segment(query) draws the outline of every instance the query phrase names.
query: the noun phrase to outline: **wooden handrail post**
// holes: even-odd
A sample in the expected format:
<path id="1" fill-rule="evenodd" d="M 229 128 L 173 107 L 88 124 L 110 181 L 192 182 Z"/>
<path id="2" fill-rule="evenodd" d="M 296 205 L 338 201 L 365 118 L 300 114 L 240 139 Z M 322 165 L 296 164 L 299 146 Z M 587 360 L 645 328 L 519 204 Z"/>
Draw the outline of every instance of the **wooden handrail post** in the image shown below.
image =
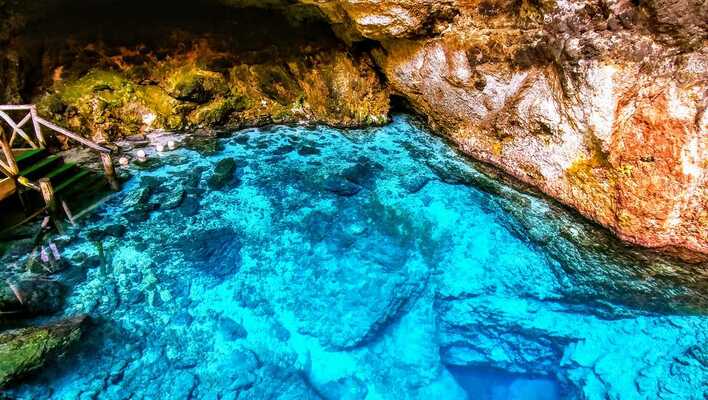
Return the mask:
<path id="1" fill-rule="evenodd" d="M 120 191 L 120 186 L 115 173 L 115 168 L 112 159 L 111 155 L 107 153 L 100 153 L 100 155 L 105 175 L 110 185 L 112 190 L 116 191 Z"/>
<path id="2" fill-rule="evenodd" d="M 44 137 L 41 131 L 41 126 L 38 120 L 38 116 L 36 106 L 33 105 L 30 110 L 33 125 L 39 144 L 40 148 L 46 148 L 46 143 Z"/>
<path id="3" fill-rule="evenodd" d="M 39 180 L 39 185 L 41 192 L 43 198 L 48 208 L 53 214 L 56 210 L 56 202 L 54 189 L 49 178 L 43 178 Z"/>
<path id="4" fill-rule="evenodd" d="M 49 178 L 43 178 L 38 181 L 39 185 L 43 199 L 52 218 L 56 218 L 57 212 L 57 206 L 54 189 L 52 184 Z"/>
<path id="5" fill-rule="evenodd" d="M 5 133 L 1 126 L 0 128 L 0 149 L 4 155 L 7 161 L 7 165 L 9 172 L 13 174 L 13 176 L 19 174 L 19 169 L 16 162 L 13 152 L 11 148 L 5 137 Z"/>
<path id="6" fill-rule="evenodd" d="M 60 234 L 64 234 L 64 229 L 62 225 L 58 211 L 58 205 L 55 194 L 53 186 L 49 178 L 43 178 L 38 181 L 41 193 L 47 207 L 47 210 L 50 217 Z"/>

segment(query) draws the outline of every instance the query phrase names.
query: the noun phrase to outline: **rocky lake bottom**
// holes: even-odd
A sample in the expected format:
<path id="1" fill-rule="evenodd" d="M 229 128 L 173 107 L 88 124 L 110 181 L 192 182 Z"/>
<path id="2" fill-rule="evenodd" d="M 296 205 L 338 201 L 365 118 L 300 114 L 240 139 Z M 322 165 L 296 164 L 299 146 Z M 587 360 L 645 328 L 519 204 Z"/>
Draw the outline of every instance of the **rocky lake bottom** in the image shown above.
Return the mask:
<path id="1" fill-rule="evenodd" d="M 71 239 L 55 240 L 69 267 L 53 279 L 73 282 L 61 313 L 66 316 L 89 314 L 92 321 L 79 346 L 39 374 L 7 392 L 20 399 L 466 399 L 495 400 L 618 399 L 705 399 L 708 379 L 708 307 L 705 265 L 682 264 L 664 256 L 623 245 L 600 229 L 542 197 L 491 178 L 406 116 L 396 116 L 388 126 L 363 130 L 279 126 L 239 131 L 215 141 L 192 140 L 177 151 L 153 155 L 153 167 L 130 167 L 131 179 L 118 192 L 70 232 Z"/>

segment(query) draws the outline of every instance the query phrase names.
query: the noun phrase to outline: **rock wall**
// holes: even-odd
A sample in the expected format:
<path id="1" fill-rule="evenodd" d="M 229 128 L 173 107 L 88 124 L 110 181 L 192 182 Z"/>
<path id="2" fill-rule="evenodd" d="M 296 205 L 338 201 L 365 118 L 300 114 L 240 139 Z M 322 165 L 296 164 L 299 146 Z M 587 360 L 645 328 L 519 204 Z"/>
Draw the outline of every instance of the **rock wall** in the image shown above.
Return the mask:
<path id="1" fill-rule="evenodd" d="M 0 97 L 13 101 L 36 99 L 45 113 L 77 130 L 109 139 L 138 131 L 154 129 L 187 129 L 224 125 L 238 126 L 309 121 L 345 126 L 383 123 L 389 110 L 389 93 L 402 96 L 429 121 L 430 126 L 456 143 L 467 155 L 493 165 L 548 194 L 615 232 L 623 239 L 649 247 L 708 253 L 708 120 L 706 116 L 708 8 L 701 0 L 413 0 L 300 0 L 187 2 L 188 12 L 172 17 L 164 10 L 176 8 L 157 2 L 153 11 L 140 8 L 143 21 L 156 34 L 113 41 L 94 26 L 112 25 L 100 17 L 134 9 L 132 0 L 102 1 L 88 20 L 95 23 L 58 52 L 48 51 L 51 31 L 44 25 L 39 35 L 19 34 L 17 27 L 29 24 L 17 15 L 0 26 L 0 42 L 10 42 L 5 57 L 0 57 L 0 72 L 9 77 L 0 86 Z M 111 27 L 119 38 L 136 30 L 134 26 Z M 269 12 L 246 14 L 244 6 L 266 7 Z M 22 52 L 18 37 L 35 44 Z M 110 21 L 138 20 L 140 14 Z M 62 18 L 60 25 L 64 30 L 73 23 Z M 66 9 L 67 2 L 45 0 Z M 108 11 L 105 4 L 111 4 L 119 11 Z M 160 27 L 144 21 L 161 20 Z M 41 85 L 27 83 L 40 78 Z"/>
<path id="2" fill-rule="evenodd" d="M 335 36 L 326 21 L 310 13 L 316 8 L 288 9 L 293 15 L 260 8 L 234 8 L 210 2 L 196 8 L 190 4 L 162 2 L 137 7 L 137 2 L 78 2 L 74 4 L 49 0 L 44 11 L 28 9 L 15 13 L 26 16 L 14 24 L 5 41 L 6 55 L 0 58 L 0 68 L 8 77 L 0 91 L 0 98 L 12 102 L 31 101 L 38 104 L 40 113 L 98 141 L 111 140 L 147 131 L 252 126 L 274 123 L 314 122 L 343 127 L 380 124 L 388 121 L 389 95 L 369 53 L 348 47 Z"/>
<path id="3" fill-rule="evenodd" d="M 373 39 L 382 45 L 376 56 L 392 88 L 429 119 L 430 124 L 458 144 L 462 150 L 473 157 L 492 164 L 580 211 L 584 215 L 615 231 L 621 238 L 650 247 L 681 247 L 708 253 L 708 190 L 706 170 L 708 157 L 708 118 L 706 114 L 706 39 L 708 35 L 708 9 L 701 0 L 659 1 L 601 0 L 597 1 L 503 0 L 467 1 L 302 1 L 320 6 L 346 40 Z"/>

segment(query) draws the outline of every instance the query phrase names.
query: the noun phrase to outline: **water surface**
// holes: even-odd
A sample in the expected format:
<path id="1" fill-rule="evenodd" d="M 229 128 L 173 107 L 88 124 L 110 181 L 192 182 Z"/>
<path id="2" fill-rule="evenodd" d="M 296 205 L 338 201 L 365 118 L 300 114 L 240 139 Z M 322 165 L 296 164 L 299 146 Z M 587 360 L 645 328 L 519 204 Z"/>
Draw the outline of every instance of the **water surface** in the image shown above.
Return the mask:
<path id="1" fill-rule="evenodd" d="M 219 142 L 203 142 L 200 151 L 184 149 L 160 156 L 160 167 L 132 170 L 134 176 L 117 195 L 81 223 L 79 236 L 61 250 L 83 274 L 67 301 L 66 315 L 89 313 L 95 322 L 78 350 L 11 393 L 21 398 L 99 399 L 322 399 L 704 399 L 706 387 L 706 327 L 704 282 L 691 281 L 691 268 L 627 248 L 549 202 L 490 180 L 441 141 L 400 115 L 387 127 L 358 131 L 341 131 L 328 128 L 278 127 L 241 131 Z M 233 177 L 213 177 L 231 165 L 237 167 Z"/>

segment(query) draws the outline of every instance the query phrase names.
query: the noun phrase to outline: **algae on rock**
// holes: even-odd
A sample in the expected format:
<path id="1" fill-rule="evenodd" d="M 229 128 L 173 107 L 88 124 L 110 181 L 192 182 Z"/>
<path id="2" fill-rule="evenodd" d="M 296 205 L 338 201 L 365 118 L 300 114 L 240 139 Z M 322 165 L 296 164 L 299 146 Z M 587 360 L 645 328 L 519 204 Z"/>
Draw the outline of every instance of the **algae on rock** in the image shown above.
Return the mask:
<path id="1" fill-rule="evenodd" d="M 49 359 L 61 355 L 81 337 L 82 326 L 86 320 L 85 316 L 80 316 L 42 327 L 32 327 L 8 331 L 0 333 L 0 388 L 6 386 L 16 380 L 44 366 Z"/>

